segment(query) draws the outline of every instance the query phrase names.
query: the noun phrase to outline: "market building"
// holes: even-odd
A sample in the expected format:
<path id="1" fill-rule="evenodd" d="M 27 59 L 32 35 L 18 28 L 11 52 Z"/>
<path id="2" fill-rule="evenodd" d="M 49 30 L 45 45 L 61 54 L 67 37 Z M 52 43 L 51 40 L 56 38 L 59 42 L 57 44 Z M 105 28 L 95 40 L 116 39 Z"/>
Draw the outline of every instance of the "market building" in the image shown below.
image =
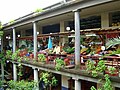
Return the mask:
<path id="1" fill-rule="evenodd" d="M 24 57 L 21 62 L 17 61 L 12 61 L 8 59 L 9 62 L 12 66 L 13 78 L 15 81 L 18 79 L 17 74 L 17 66 L 20 62 L 26 70 L 31 72 L 35 81 L 39 81 L 41 71 L 45 71 L 52 72 L 57 77 L 59 81 L 59 85 L 56 90 L 90 90 L 91 85 L 97 88 L 101 87 L 100 86 L 99 81 L 99 77 L 96 78 L 91 75 L 85 71 L 86 66 L 86 62 L 88 59 L 93 60 L 96 65 L 99 59 L 99 58 L 106 54 L 105 52 L 109 51 L 109 50 L 113 51 L 113 47 L 117 45 L 118 49 L 119 47 L 120 17 L 120 0 L 65 0 L 45 8 L 40 12 L 34 12 L 8 23 L 3 26 L 4 35 L 3 36 L 1 45 L 3 50 L 12 50 L 14 54 L 20 48 L 20 57 L 27 56 L 30 60 L 25 62 Z M 105 63 L 107 67 L 115 67 L 117 71 L 114 75 L 115 76 L 111 75 L 111 80 L 114 87 L 113 90 L 120 90 L 120 84 L 119 86 L 120 81 L 119 72 L 120 65 L 119 56 L 105 56 Z M 74 47 L 74 50 L 71 50 L 64 52 L 60 50 L 53 53 L 49 51 L 57 45 L 62 47 L 66 44 L 70 46 L 71 48 Z M 64 59 L 66 66 L 59 70 L 55 70 L 55 58 L 60 58 Z M 34 61 L 38 60 L 38 54 L 44 54 L 46 58 L 45 64 L 38 63 L 34 63 Z M 52 45 L 48 50 L 48 39 L 52 39 Z M 42 48 L 42 44 L 47 47 Z M 85 52 L 90 48 L 91 51 Z M 87 49 L 82 49 L 86 47 Z"/>

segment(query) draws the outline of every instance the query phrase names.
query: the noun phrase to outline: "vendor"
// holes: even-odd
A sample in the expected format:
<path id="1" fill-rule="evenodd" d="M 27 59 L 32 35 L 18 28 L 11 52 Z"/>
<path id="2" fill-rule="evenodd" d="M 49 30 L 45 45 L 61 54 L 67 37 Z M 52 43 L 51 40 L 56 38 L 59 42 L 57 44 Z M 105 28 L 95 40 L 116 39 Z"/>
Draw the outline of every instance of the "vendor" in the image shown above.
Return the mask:
<path id="1" fill-rule="evenodd" d="M 53 53 L 58 54 L 60 54 L 61 50 L 61 46 L 60 48 L 59 43 L 56 43 L 54 50 L 53 48 Z"/>

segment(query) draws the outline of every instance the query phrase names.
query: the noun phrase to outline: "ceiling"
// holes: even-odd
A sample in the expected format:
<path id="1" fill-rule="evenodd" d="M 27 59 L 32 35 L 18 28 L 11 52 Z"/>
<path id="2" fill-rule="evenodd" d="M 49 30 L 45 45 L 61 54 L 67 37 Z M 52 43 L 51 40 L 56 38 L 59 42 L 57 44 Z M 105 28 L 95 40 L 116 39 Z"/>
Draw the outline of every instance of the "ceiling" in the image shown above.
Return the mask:
<path id="1" fill-rule="evenodd" d="M 81 17 L 83 17 L 81 18 L 95 15 L 100 15 L 101 13 L 110 12 L 116 11 L 120 10 L 120 1 L 119 0 L 117 1 L 108 3 L 100 5 L 99 5 L 92 7 L 86 8 L 82 10 L 81 9 L 80 16 Z M 74 19 L 74 14 L 75 13 L 72 12 L 68 13 L 57 16 L 52 17 L 44 20 L 38 21 L 38 26 L 42 26 L 55 24 L 56 23 L 60 23 L 60 21 L 69 21 Z M 15 28 L 18 30 L 24 30 L 32 28 L 32 23 L 30 24 L 25 25 Z"/>

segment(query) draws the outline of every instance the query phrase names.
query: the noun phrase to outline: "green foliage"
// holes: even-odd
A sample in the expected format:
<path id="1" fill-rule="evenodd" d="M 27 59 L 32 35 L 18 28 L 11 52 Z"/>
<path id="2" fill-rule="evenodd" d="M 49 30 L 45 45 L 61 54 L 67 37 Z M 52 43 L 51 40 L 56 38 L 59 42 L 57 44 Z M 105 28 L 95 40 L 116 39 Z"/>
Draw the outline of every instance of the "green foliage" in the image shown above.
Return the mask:
<path id="1" fill-rule="evenodd" d="M 120 38 L 114 38 L 109 40 L 108 40 L 106 44 L 106 49 L 111 48 L 109 47 L 114 46 L 120 44 Z"/>
<path id="2" fill-rule="evenodd" d="M 7 50 L 6 53 L 6 57 L 7 59 L 11 58 L 12 52 L 11 50 Z"/>
<path id="3" fill-rule="evenodd" d="M 108 70 L 110 73 L 110 74 L 114 74 L 116 70 L 116 68 L 114 67 L 109 67 Z"/>
<path id="4" fill-rule="evenodd" d="M 112 90 L 113 88 L 111 83 L 110 78 L 108 74 L 107 74 L 103 77 L 105 77 L 105 84 L 103 86 L 104 89 L 102 90 Z"/>
<path id="5" fill-rule="evenodd" d="M 112 51 L 111 55 L 112 54 L 120 54 L 120 49 L 115 50 L 117 51 Z"/>
<path id="6" fill-rule="evenodd" d="M 38 54 L 38 61 L 44 62 L 46 59 L 45 55 L 43 54 Z"/>
<path id="7" fill-rule="evenodd" d="M 0 80 L 0 86 L 1 88 L 4 83 L 4 81 Z"/>
<path id="8" fill-rule="evenodd" d="M 23 56 L 23 58 L 25 61 L 29 61 L 29 58 L 27 56 Z"/>
<path id="9" fill-rule="evenodd" d="M 100 60 L 97 65 L 96 67 L 96 71 L 101 72 L 105 71 L 106 67 L 105 62 L 106 61 Z"/>
<path id="10" fill-rule="evenodd" d="M 0 23 L 0 31 L 2 28 L 3 27 L 1 21 Z"/>
<path id="11" fill-rule="evenodd" d="M 18 58 L 19 50 L 15 51 L 12 55 L 12 59 L 11 57 L 12 60 L 17 60 Z"/>
<path id="12" fill-rule="evenodd" d="M 0 55 L 0 60 L 1 58 L 0 63 L 1 63 L 5 65 L 6 65 L 6 57 L 4 56 L 4 52 L 1 52 Z"/>
<path id="13" fill-rule="evenodd" d="M 66 66 L 65 65 L 65 64 L 64 60 L 57 58 L 56 58 L 55 62 L 56 60 L 55 70 L 59 71 L 61 68 L 62 67 Z"/>
<path id="14" fill-rule="evenodd" d="M 36 9 L 34 12 L 36 13 L 43 12 L 43 10 L 41 9 Z"/>
<path id="15" fill-rule="evenodd" d="M 19 63 L 17 66 L 18 66 L 18 79 L 20 79 L 20 78 L 23 74 L 22 70 L 23 72 L 23 68 L 22 64 Z"/>
<path id="16" fill-rule="evenodd" d="M 89 60 L 87 62 L 86 68 L 87 66 L 87 71 L 91 71 L 93 77 L 97 77 L 98 75 L 98 73 L 100 73 L 104 72 L 106 68 L 105 61 L 101 60 L 98 62 L 97 66 L 95 66 L 93 61 Z"/>
<path id="17" fill-rule="evenodd" d="M 90 60 L 88 60 L 87 63 L 87 70 L 90 71 L 91 71 L 93 77 L 97 77 L 99 72 L 100 73 L 101 73 L 105 71 L 106 69 L 105 62 L 102 60 L 99 61 L 96 67 L 93 62 Z M 105 83 L 103 83 L 102 87 L 98 89 L 97 89 L 93 86 L 89 89 L 94 90 L 112 90 L 112 85 L 108 74 L 106 74 L 104 75 L 105 79 Z M 115 69 L 114 68 L 110 68 L 111 71 L 113 72 Z M 101 81 L 101 80 L 100 79 L 100 81 Z"/>
<path id="18" fill-rule="evenodd" d="M 89 89 L 94 90 L 98 90 L 93 86 Z"/>
<path id="19" fill-rule="evenodd" d="M 20 81 L 16 81 L 10 80 L 12 81 L 8 81 L 8 84 L 10 88 L 10 90 L 33 90 L 34 87 L 37 86 L 37 83 L 33 81 L 30 82 L 22 80 Z"/>
<path id="20" fill-rule="evenodd" d="M 87 60 L 87 65 L 86 63 L 87 71 L 89 71 L 96 69 L 95 68 L 94 62 L 90 60 Z"/>
<path id="21" fill-rule="evenodd" d="M 8 23 L 11 24 L 15 22 L 15 20 L 12 20 Z"/>
<path id="22" fill-rule="evenodd" d="M 52 73 L 46 72 L 42 72 L 41 75 L 40 81 L 41 79 L 45 84 L 46 88 L 49 84 L 49 86 L 56 86 L 58 81 L 55 77 L 55 76 L 52 75 Z"/>
<path id="23" fill-rule="evenodd" d="M 70 54 L 73 53 L 74 53 L 75 49 L 74 47 L 67 47 L 62 49 L 64 50 L 64 51 Z"/>

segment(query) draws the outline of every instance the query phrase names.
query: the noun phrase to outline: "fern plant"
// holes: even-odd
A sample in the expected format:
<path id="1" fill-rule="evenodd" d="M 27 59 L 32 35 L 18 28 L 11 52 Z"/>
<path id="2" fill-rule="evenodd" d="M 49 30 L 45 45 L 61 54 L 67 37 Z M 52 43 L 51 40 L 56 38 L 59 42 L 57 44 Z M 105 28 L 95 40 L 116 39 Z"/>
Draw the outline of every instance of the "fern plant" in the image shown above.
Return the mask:
<path id="1" fill-rule="evenodd" d="M 120 44 L 120 37 L 116 38 L 109 39 L 106 43 L 106 49 L 110 48 L 112 46 L 116 46 L 114 45 Z"/>

